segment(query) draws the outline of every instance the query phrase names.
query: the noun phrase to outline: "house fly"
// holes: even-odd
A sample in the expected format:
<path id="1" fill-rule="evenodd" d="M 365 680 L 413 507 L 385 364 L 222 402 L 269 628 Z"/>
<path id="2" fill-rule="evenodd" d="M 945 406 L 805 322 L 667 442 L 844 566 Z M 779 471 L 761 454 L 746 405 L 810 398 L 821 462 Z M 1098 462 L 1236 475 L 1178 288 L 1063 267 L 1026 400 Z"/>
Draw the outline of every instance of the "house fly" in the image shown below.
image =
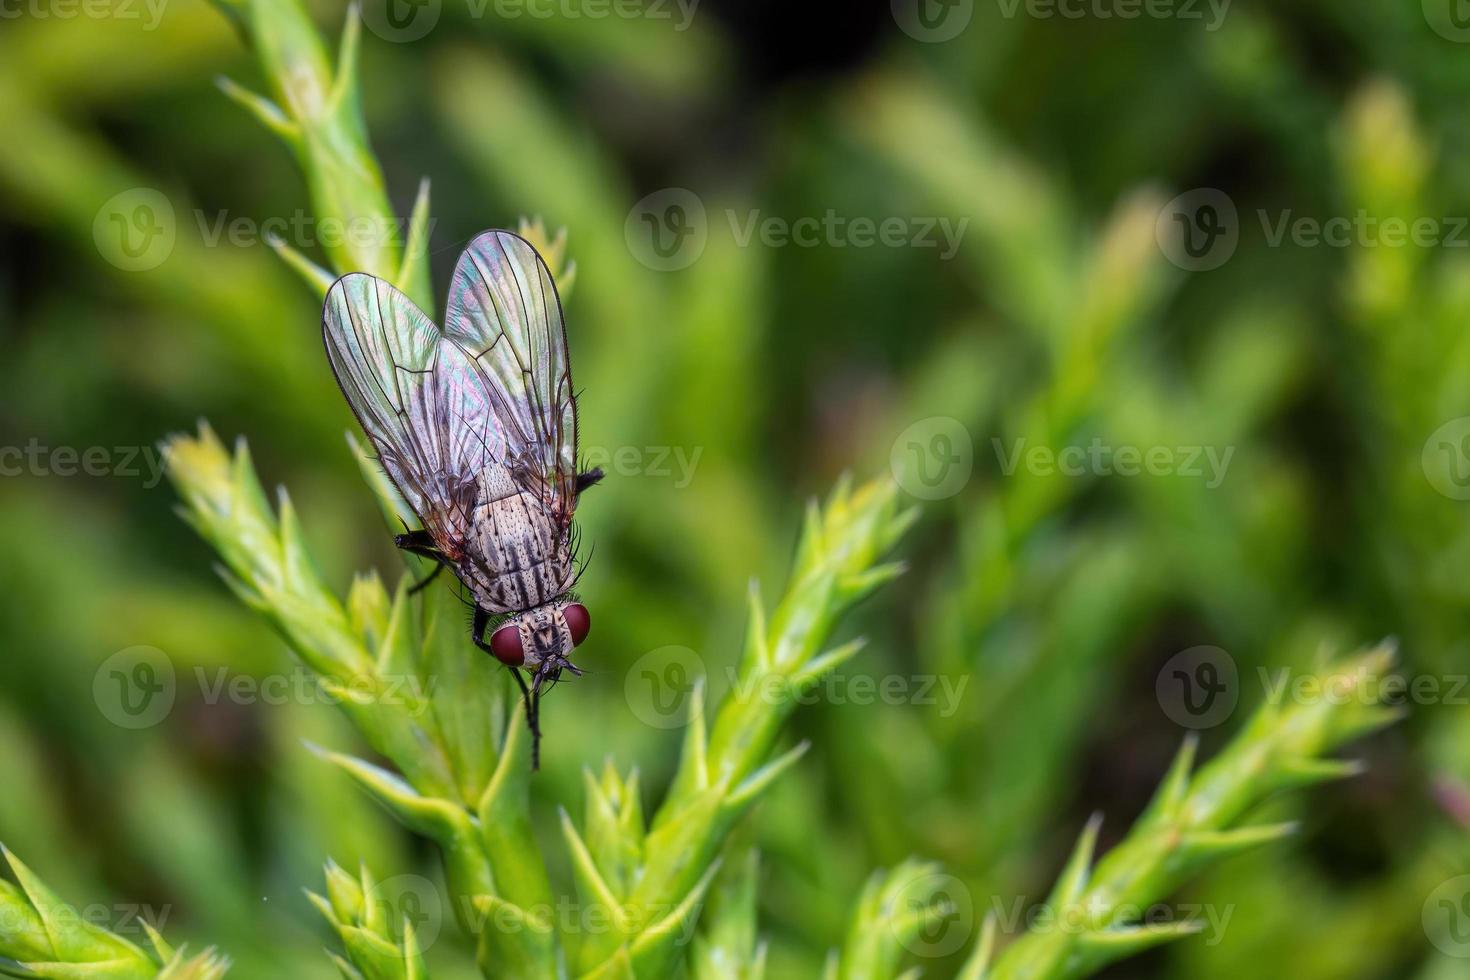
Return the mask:
<path id="1" fill-rule="evenodd" d="M 323 334 L 327 354 L 338 383 L 388 475 L 422 526 L 395 537 L 397 547 L 451 569 L 473 598 L 472 642 L 508 667 L 520 686 L 533 739 L 533 768 L 539 766 L 539 703 L 542 690 L 566 673 L 580 675 L 570 656 L 590 631 L 590 613 L 570 592 L 578 575 L 574 513 L 580 493 L 603 477 L 600 469 L 578 473 L 577 401 L 572 382 L 561 304 L 548 266 L 526 240 L 498 229 L 476 236 L 459 260 L 451 282 L 443 328 L 388 282 L 363 273 L 346 274 L 331 287 L 323 309 Z"/>

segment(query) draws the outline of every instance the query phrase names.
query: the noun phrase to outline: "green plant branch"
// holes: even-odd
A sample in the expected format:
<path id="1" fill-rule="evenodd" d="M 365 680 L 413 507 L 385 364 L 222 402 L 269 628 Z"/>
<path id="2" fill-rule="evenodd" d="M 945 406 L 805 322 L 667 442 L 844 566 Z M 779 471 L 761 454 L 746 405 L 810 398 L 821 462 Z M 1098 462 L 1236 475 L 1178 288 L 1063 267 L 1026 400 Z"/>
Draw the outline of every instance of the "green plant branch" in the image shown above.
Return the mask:
<path id="1" fill-rule="evenodd" d="M 1385 644 L 1316 673 L 1322 696 L 1292 704 L 1269 703 L 1260 708 L 1242 732 L 1211 762 L 1194 774 L 1195 739 L 1187 740 L 1151 803 L 1126 838 L 1093 866 L 1093 853 L 1100 820 L 1090 821 L 1046 903 L 1052 920 L 1067 926 L 1028 932 L 1008 947 L 991 967 L 987 951 L 977 951 L 965 973 L 975 980 L 1058 980 L 1086 976 L 1115 961 L 1196 931 L 1194 923 L 1140 924 L 1133 916 L 1167 897 L 1186 882 L 1219 860 L 1286 837 L 1295 830 L 1292 824 L 1253 825 L 1243 821 L 1249 811 L 1271 794 L 1357 774 L 1357 763 L 1322 757 L 1341 745 L 1393 722 L 1399 713 L 1372 700 L 1381 686 L 1373 683 L 1393 666 L 1394 648 Z"/>
<path id="2" fill-rule="evenodd" d="M 282 492 L 277 516 L 260 485 L 242 441 L 232 457 L 211 430 L 203 426 L 198 437 L 176 436 L 164 445 L 168 471 L 184 502 L 183 517 L 221 554 L 224 578 L 239 597 L 269 621 L 339 702 L 375 752 L 391 761 L 398 773 L 349 755 L 318 748 L 321 757 L 343 769 L 404 825 L 440 844 L 456 915 L 467 932 L 477 932 L 476 901 L 493 900 L 521 910 L 551 907 L 552 893 L 528 815 L 530 756 L 523 718 L 502 671 L 483 656 L 468 654 L 461 607 L 448 589 L 425 590 L 420 602 L 410 601 L 406 576 L 391 598 L 375 575 L 358 577 L 344 604 L 324 585 L 311 560 L 290 499 Z M 540 932 L 524 930 L 485 936 L 495 960 L 530 962 L 549 972 L 553 957 L 552 943 Z"/>
<path id="3" fill-rule="evenodd" d="M 899 566 L 876 564 L 917 515 L 897 512 L 893 487 L 873 485 L 853 494 L 844 483 L 824 511 L 812 507 L 789 591 L 768 624 L 758 595 L 752 590 L 750 631 L 737 685 L 706 732 L 702 693 L 695 697 L 680 770 L 668 798 L 645 830 L 638 805 L 636 773 L 624 781 L 611 769 L 588 784 L 587 842 L 564 813 L 562 824 L 583 902 L 607 909 L 615 928 L 577 941 L 577 963 L 590 974 L 661 973 L 677 960 L 680 929 L 696 922 L 730 828 L 771 782 L 802 755 L 804 745 L 772 758 L 782 724 L 802 692 L 859 650 L 857 642 L 820 653 L 840 613 L 899 572 Z M 375 749 L 395 762 L 405 779 L 364 761 L 324 751 L 323 756 L 346 770 L 407 825 L 438 840 L 444 848 L 453 892 L 469 899 L 480 923 L 481 969 L 527 976 L 550 976 L 555 939 L 537 909 L 550 906 L 544 867 L 532 839 L 524 773 L 507 745 L 476 809 L 469 806 L 478 781 L 464 779 L 449 734 L 371 700 L 366 704 L 343 703 Z M 377 579 L 360 579 L 344 607 L 324 589 L 309 563 L 289 504 L 283 496 L 278 529 L 241 448 L 229 485 L 254 514 L 234 539 L 217 518 L 220 501 L 180 483 L 196 527 L 220 548 L 237 593 L 270 619 L 314 669 L 340 686 L 385 681 L 384 666 L 412 667 L 403 588 L 390 603 Z M 256 51 L 275 95 L 275 103 L 226 81 L 222 88 L 291 146 L 308 180 L 318 219 L 391 218 L 378 167 L 368 148 L 357 81 L 358 17 L 349 15 L 334 76 L 320 39 L 295 0 L 234 0 L 225 4 Z M 427 189 L 419 196 L 405 254 L 385 235 L 368 250 L 327 249 L 336 272 L 364 270 L 395 282 L 426 310 L 434 309 L 423 258 Z M 563 264 L 564 234 L 550 240 L 541 226 L 522 225 L 568 287 L 574 268 Z M 282 243 L 274 243 L 283 258 L 320 292 L 334 277 Z M 380 478 L 368 477 L 388 513 L 403 516 L 402 504 Z M 419 743 L 438 748 L 419 760 L 412 749 Z M 253 544 L 272 541 L 265 564 Z M 520 729 L 512 718 L 504 741 L 515 741 Z M 505 700 L 497 689 L 496 717 L 503 717 Z M 212 467 L 223 473 L 217 442 Z"/>
<path id="4" fill-rule="evenodd" d="M 306 178 L 313 215 L 318 222 L 332 222 L 343 234 L 321 235 L 329 268 L 323 268 L 277 236 L 269 242 L 278 255 L 321 296 L 338 277 L 350 272 L 367 272 L 392 283 L 432 317 L 436 304 L 429 268 L 430 193 L 428 179 L 421 181 L 406 229 L 402 229 L 387 197 L 380 167 L 370 147 L 362 108 L 359 73 L 361 18 L 355 3 L 347 14 L 335 68 L 329 62 L 322 39 L 297 0 L 216 0 L 255 51 L 276 101 L 255 93 L 224 77 L 218 81 L 222 91 L 288 144 Z M 550 236 L 540 219 L 522 219 L 518 231 L 542 253 L 565 301 L 575 279 L 576 264 L 565 259 L 566 230 Z"/>
<path id="5" fill-rule="evenodd" d="M 427 312 L 435 309 L 427 258 L 430 186 L 423 180 L 407 230 L 402 229 L 387 197 L 380 167 L 370 147 L 362 107 L 359 72 L 360 16 L 355 4 L 348 12 L 335 65 L 331 64 L 320 35 L 297 0 L 217 0 L 255 52 L 274 99 L 251 92 L 227 78 L 220 81 L 222 91 L 283 140 L 292 151 L 306 179 L 313 213 L 318 222 L 332 222 L 345 233 L 319 236 L 330 267 L 339 275 L 353 271 L 367 272 L 393 283 Z M 310 284 L 322 292 L 337 277 L 278 239 L 271 245 Z"/>
<path id="6" fill-rule="evenodd" d="M 925 933 L 939 926 L 956 911 L 954 905 L 943 893 L 951 878 L 941 873 L 938 865 L 910 860 L 887 872 L 875 870 L 866 884 L 852 916 L 847 937 L 840 952 L 829 957 L 825 975 L 828 980 L 886 980 L 895 976 L 899 964 L 908 949 L 914 949 Z M 918 977 L 918 969 L 904 972 L 904 977 Z"/>
<path id="7" fill-rule="evenodd" d="M 190 958 L 182 947 L 175 949 L 148 923 L 139 918 L 153 948 L 149 952 L 93 923 L 76 908 L 64 902 L 7 849 L 0 845 L 0 855 L 8 862 L 17 884 L 0 879 L 0 974 L 25 978 L 54 978 L 58 980 L 219 980 L 230 964 L 210 950 Z"/>
<path id="8" fill-rule="evenodd" d="M 332 861 L 325 868 L 326 895 L 307 892 L 308 898 L 338 934 L 347 955 L 331 957 L 345 980 L 428 980 L 429 975 L 410 917 L 389 907 L 366 866 L 355 879 Z M 398 915 L 397 931 L 389 914 Z"/>
<path id="9" fill-rule="evenodd" d="M 759 852 L 747 842 L 731 840 L 720 872 L 710 890 L 707 904 L 691 954 L 690 972 L 695 980 L 763 980 L 766 970 L 766 945 L 758 939 Z"/>
<path id="10" fill-rule="evenodd" d="M 339 752 L 317 751 L 348 773 L 407 826 L 440 842 L 460 924 L 479 937 L 481 969 L 499 976 L 554 977 L 558 939 L 548 920 L 554 901 L 532 828 L 528 796 L 529 765 L 524 722 L 488 658 L 470 655 L 448 590 L 428 590 L 416 615 L 404 581 L 391 599 L 375 576 L 359 577 L 344 604 L 324 586 L 309 556 L 295 512 L 282 492 L 277 516 L 260 486 L 243 442 L 232 457 L 207 427 L 196 437 L 175 437 L 165 447 L 168 470 L 185 503 L 183 515 L 222 555 L 225 579 L 243 601 L 266 617 L 334 693 L 375 751 L 391 760 L 402 775 Z M 611 929 L 563 938 L 575 944 L 577 969 L 587 976 L 660 975 L 678 960 L 720 864 L 721 849 L 737 820 L 806 747 L 776 752 L 780 727 L 803 692 L 861 648 L 855 641 L 822 653 L 841 613 L 902 571 L 899 564 L 879 562 L 918 515 L 898 507 L 896 487 L 879 481 L 854 490 L 844 480 L 824 507 L 811 506 L 787 593 L 769 619 L 752 588 L 749 636 L 737 683 L 706 728 L 701 687 L 693 699 L 680 768 L 665 802 L 645 828 L 635 772 L 625 779 L 609 766 L 600 780 L 589 776 L 585 833 L 564 813 L 561 822 L 582 903 L 605 914 Z M 369 480 L 390 512 L 395 506 L 380 478 Z"/>
<path id="11" fill-rule="evenodd" d="M 588 815 L 582 835 L 564 814 L 562 824 L 574 862 L 579 893 L 584 904 L 604 910 L 615 927 L 583 938 L 574 961 L 583 976 L 663 976 L 681 952 L 680 930 L 695 923 L 732 829 L 773 781 L 800 758 L 806 745 L 778 753 L 776 745 L 781 725 L 805 690 L 856 653 L 861 644 L 849 643 L 822 653 L 840 615 L 902 570 L 901 565 L 879 561 L 918 516 L 915 510 L 900 510 L 894 485 L 879 480 L 854 490 L 843 480 L 823 507 L 811 506 L 787 591 L 769 620 L 757 592 L 752 587 L 746 648 L 736 682 L 707 725 L 702 684 L 695 685 L 679 768 L 667 796 L 645 830 L 638 802 L 636 772 L 624 781 L 609 767 L 600 780 L 588 779 Z"/>

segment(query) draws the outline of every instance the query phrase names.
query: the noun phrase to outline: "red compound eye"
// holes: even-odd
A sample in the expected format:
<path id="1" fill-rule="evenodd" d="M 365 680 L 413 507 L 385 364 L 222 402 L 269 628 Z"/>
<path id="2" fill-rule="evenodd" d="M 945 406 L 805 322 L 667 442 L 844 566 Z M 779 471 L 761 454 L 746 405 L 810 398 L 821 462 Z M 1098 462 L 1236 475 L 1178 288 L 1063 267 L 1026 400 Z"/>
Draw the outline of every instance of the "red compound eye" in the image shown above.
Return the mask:
<path id="1" fill-rule="evenodd" d="M 492 634 L 490 642 L 491 651 L 498 660 L 510 666 L 520 666 L 525 660 L 519 629 L 513 624 L 500 627 Z"/>
<path id="2" fill-rule="evenodd" d="M 572 603 L 562 608 L 562 613 L 570 630 L 574 645 L 580 645 L 586 638 L 590 630 L 590 614 L 586 607 L 579 603 Z"/>

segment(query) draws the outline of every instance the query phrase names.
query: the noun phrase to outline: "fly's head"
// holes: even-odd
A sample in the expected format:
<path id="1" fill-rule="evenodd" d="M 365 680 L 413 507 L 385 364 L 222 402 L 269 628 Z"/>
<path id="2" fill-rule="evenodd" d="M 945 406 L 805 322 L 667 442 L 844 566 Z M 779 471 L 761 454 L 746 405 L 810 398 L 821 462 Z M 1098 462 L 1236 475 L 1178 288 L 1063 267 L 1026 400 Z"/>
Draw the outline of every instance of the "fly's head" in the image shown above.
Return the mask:
<path id="1" fill-rule="evenodd" d="M 570 660 L 571 651 L 585 639 L 590 630 L 590 614 L 583 604 L 569 600 L 559 600 L 511 615 L 490 636 L 491 651 L 497 659 L 511 666 L 524 668 L 532 673 L 538 688 L 543 681 L 558 679 L 563 669 L 578 675 L 582 673 Z"/>

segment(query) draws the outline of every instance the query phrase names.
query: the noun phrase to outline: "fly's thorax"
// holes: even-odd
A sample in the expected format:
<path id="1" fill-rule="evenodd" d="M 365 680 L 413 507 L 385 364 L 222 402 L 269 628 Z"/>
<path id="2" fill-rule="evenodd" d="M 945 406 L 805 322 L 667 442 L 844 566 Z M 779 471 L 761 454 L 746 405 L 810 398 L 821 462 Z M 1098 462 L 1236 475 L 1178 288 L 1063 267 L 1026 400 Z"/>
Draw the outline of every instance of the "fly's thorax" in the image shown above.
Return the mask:
<path id="1" fill-rule="evenodd" d="M 480 470 L 476 476 L 477 492 L 477 504 L 482 505 L 516 495 L 519 491 L 508 467 L 503 465 L 489 465 Z"/>

